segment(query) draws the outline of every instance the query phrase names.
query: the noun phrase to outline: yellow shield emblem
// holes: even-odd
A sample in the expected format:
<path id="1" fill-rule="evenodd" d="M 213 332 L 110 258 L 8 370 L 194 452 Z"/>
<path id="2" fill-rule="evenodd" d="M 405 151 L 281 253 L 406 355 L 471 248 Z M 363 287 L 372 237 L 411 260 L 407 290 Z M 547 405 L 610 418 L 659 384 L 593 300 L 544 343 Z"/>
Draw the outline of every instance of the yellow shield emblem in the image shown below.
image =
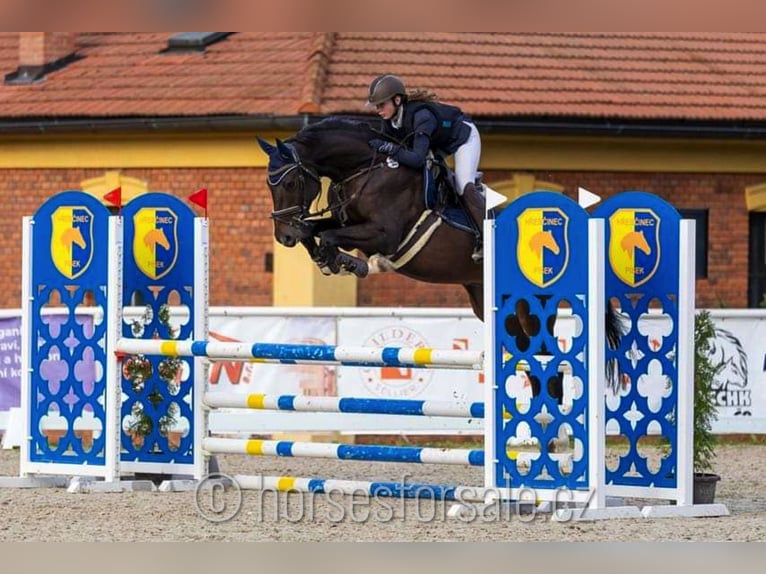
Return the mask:
<path id="1" fill-rule="evenodd" d="M 167 208 L 146 207 L 138 210 L 134 216 L 133 254 L 137 267 L 147 276 L 152 279 L 158 279 L 169 273 L 173 268 L 178 257 L 177 216 L 173 211 Z"/>
<path id="2" fill-rule="evenodd" d="M 74 279 L 81 275 L 88 269 L 93 257 L 93 213 L 88 209 L 81 206 L 63 206 L 56 209 L 51 216 L 52 220 L 51 245 L 51 258 L 57 270 L 68 279 Z"/>
<path id="3" fill-rule="evenodd" d="M 546 287 L 556 282 L 564 273 L 569 261 L 569 245 L 568 236 L 569 218 L 560 208 L 530 208 L 523 211 L 517 218 L 518 231 L 517 256 L 519 267 L 524 276 L 537 287 Z"/>
<path id="4" fill-rule="evenodd" d="M 637 209 L 623 208 L 615 211 L 609 219 L 610 230 L 609 261 L 613 271 L 620 280 L 632 287 L 640 286 L 650 280 L 654 275 L 659 266 L 661 253 L 659 237 L 660 227 L 660 219 L 652 209 Z"/>

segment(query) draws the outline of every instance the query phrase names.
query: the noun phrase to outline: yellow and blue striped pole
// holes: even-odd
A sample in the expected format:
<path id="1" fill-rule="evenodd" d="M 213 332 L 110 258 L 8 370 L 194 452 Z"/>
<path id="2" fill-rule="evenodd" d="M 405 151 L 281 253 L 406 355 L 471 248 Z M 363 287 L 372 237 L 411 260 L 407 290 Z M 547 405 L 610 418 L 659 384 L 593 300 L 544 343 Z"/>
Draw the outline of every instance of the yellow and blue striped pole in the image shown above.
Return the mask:
<path id="1" fill-rule="evenodd" d="M 281 476 L 264 476 L 238 475 L 233 477 L 239 487 L 244 490 L 259 490 L 287 492 L 318 493 L 330 494 L 334 492 L 346 495 L 356 495 L 365 494 L 371 497 L 423 498 L 440 501 L 451 501 L 483 503 L 488 495 L 497 495 L 496 489 L 478 487 L 384 481 L 343 480 Z"/>
<path id="2" fill-rule="evenodd" d="M 209 408 L 224 408 L 283 411 L 355 413 L 360 414 L 378 414 L 424 416 L 436 416 L 462 418 L 484 418 L 484 406 L 483 402 L 417 400 L 318 396 L 286 395 L 245 394 L 226 392 L 206 393 L 203 400 Z"/>
<path id="3" fill-rule="evenodd" d="M 169 340 L 149 339 L 119 339 L 115 352 L 132 355 L 142 354 L 181 357 L 203 357 L 213 360 L 247 360 L 255 362 L 289 364 L 309 363 L 354 366 L 383 366 L 421 368 L 445 368 L 479 370 L 483 369 L 483 351 L 443 350 L 426 348 L 372 347 L 349 347 L 316 345 L 224 342 L 216 341 Z"/>
<path id="4" fill-rule="evenodd" d="M 477 466 L 484 466 L 484 451 L 480 450 L 385 446 L 377 445 L 355 445 L 251 439 L 237 439 L 210 437 L 203 440 L 203 449 L 211 454 L 245 454 L 253 456 L 271 456 L 305 458 L 324 458 L 345 460 L 432 464 L 447 464 Z"/>

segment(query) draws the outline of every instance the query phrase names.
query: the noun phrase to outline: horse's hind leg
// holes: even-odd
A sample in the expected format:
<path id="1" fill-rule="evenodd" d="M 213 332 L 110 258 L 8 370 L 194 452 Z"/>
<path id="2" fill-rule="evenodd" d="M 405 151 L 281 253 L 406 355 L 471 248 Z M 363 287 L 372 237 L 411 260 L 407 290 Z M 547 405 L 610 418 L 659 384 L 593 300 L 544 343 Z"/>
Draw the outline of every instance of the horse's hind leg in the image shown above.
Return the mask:
<path id="1" fill-rule="evenodd" d="M 471 283 L 462 285 L 468 293 L 469 299 L 474 313 L 482 322 L 484 319 L 484 299 L 483 284 L 479 283 Z"/>

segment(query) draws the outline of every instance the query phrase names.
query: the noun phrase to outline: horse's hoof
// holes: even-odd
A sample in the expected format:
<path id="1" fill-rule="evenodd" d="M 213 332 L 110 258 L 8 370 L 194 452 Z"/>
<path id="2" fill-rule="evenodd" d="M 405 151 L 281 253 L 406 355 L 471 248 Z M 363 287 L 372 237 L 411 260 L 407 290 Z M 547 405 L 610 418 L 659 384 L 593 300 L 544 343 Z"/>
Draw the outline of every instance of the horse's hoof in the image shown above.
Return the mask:
<path id="1" fill-rule="evenodd" d="M 354 275 L 360 278 L 366 277 L 369 273 L 369 268 L 368 264 L 363 260 L 354 258 L 350 258 L 342 262 L 342 268 L 349 273 Z"/>
<path id="2" fill-rule="evenodd" d="M 367 263 L 361 260 L 358 264 L 353 264 L 349 270 L 357 276 L 357 277 L 362 278 L 366 277 L 369 273 L 369 267 Z"/>

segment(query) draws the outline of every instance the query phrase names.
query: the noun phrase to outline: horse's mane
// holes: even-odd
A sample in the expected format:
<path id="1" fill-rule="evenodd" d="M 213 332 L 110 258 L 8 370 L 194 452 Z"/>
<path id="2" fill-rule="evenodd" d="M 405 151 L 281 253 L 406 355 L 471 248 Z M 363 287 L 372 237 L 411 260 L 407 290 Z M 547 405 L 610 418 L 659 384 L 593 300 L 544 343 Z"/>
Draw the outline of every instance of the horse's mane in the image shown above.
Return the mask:
<path id="1" fill-rule="evenodd" d="M 349 136 L 362 142 L 366 145 L 367 141 L 374 137 L 379 137 L 376 132 L 369 123 L 362 121 L 350 118 L 338 116 L 331 116 L 313 124 L 310 124 L 299 131 L 291 140 L 304 145 L 308 147 L 312 147 L 318 143 L 323 143 L 330 132 L 335 133 L 342 132 L 344 136 Z"/>
<path id="2" fill-rule="evenodd" d="M 368 163 L 374 152 L 367 143 L 373 138 L 380 137 L 379 132 L 375 131 L 367 122 L 340 116 L 332 116 L 304 127 L 294 136 L 287 141 L 297 145 L 302 158 L 316 166 L 321 166 L 330 177 L 337 177 L 351 170 L 355 170 Z"/>

